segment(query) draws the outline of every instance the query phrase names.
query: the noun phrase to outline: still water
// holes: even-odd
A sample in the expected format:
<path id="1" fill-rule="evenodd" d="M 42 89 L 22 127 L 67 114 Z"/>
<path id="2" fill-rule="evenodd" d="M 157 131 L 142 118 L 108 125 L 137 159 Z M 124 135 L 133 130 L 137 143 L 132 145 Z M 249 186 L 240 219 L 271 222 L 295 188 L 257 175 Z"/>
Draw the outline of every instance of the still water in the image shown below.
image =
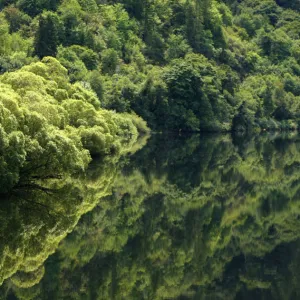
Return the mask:
<path id="1" fill-rule="evenodd" d="M 0 211 L 0 299 L 183 299 L 300 299 L 300 137 L 292 134 L 267 134 L 249 137 L 240 137 L 228 135 L 195 135 L 189 136 L 155 135 L 148 141 L 147 145 L 133 155 L 118 160 L 94 161 L 87 174 L 54 181 L 43 190 L 25 190 L 17 191 L 7 199 L 3 199 Z"/>

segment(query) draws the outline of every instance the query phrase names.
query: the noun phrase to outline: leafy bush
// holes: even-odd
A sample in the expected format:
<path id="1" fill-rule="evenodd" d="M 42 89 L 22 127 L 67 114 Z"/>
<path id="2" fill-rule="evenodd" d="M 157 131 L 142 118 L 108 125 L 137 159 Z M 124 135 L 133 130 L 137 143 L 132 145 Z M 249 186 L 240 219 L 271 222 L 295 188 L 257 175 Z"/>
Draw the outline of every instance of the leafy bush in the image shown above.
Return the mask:
<path id="1" fill-rule="evenodd" d="M 110 153 L 110 149 L 116 145 L 118 140 L 136 138 L 138 134 L 136 124 L 145 130 L 147 125 L 135 115 L 117 115 L 116 113 L 100 109 L 100 104 L 95 94 L 91 91 L 85 89 L 77 83 L 73 85 L 62 81 L 58 87 L 59 78 L 55 76 L 58 72 L 62 77 L 66 70 L 54 58 L 46 58 L 41 62 L 35 63 L 18 71 L 4 74 L 0 78 L 0 134 L 1 138 L 0 151 L 1 155 L 0 170 L 0 185 L 3 192 L 7 191 L 18 183 L 21 172 L 29 176 L 42 178 L 56 176 L 67 171 L 72 173 L 86 168 L 91 159 L 91 155 L 101 155 Z"/>

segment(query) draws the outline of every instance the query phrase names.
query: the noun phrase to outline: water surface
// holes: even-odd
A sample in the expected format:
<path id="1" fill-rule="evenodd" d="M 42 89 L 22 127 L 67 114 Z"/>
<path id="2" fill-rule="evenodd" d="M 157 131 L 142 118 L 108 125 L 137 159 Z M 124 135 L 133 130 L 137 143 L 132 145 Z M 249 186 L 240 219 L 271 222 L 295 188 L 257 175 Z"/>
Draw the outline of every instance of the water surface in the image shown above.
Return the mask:
<path id="1" fill-rule="evenodd" d="M 257 136 L 205 135 L 180 136 L 170 135 L 154 135 L 143 149 L 131 156 L 118 161 L 95 161 L 86 175 L 53 182 L 49 191 L 17 191 L 7 199 L 3 199 L 0 211 L 0 299 L 224 299 L 300 299 L 300 138 L 293 134 L 266 134 Z"/>

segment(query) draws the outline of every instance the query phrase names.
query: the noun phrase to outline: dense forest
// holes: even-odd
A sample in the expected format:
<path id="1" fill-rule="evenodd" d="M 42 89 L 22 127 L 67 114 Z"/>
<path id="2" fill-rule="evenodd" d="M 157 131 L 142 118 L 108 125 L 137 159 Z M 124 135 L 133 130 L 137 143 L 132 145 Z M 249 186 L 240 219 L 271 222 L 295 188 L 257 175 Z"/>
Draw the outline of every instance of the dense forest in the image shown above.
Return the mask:
<path id="1" fill-rule="evenodd" d="M 43 178 L 60 176 L 63 170 L 67 169 L 72 173 L 85 170 L 92 157 L 122 152 L 125 144 L 150 130 L 174 132 L 222 131 L 285 130 L 297 129 L 300 121 L 300 49 L 300 4 L 286 0 L 246 0 L 242 1 L 222 0 L 125 0 L 115 1 L 93 0 L 0 0 L 0 176 L 1 194 L 18 185 L 21 178 Z"/>
<path id="2" fill-rule="evenodd" d="M 257 299 L 300 299 L 299 283 L 300 215 L 300 142 L 295 132 L 300 126 L 300 1 L 286 0 L 0 0 L 0 299 Z M 204 132 L 230 132 L 234 133 L 207 136 Z"/>
<path id="3" fill-rule="evenodd" d="M 0 207 L 0 283 L 5 281 L 0 290 L 0 299 L 99 299 L 229 299 L 270 299 L 287 300 L 299 298 L 299 267 L 300 213 L 299 136 L 289 135 L 260 136 L 244 139 L 232 139 L 229 135 L 202 137 L 194 135 L 188 139 L 162 136 L 154 136 L 143 149 L 130 157 L 128 162 L 120 160 L 118 164 L 94 161 L 84 179 L 59 181 L 54 179 L 50 186 L 58 189 L 53 195 L 34 190 L 25 197 L 21 193 Z M 56 250 L 55 254 L 46 259 Z"/>
<path id="4" fill-rule="evenodd" d="M 280 0 L 179 0 L 121 0 L 117 1 L 91 0 L 0 0 L 0 29 L 0 73 L 14 72 L 24 66 L 49 56 L 55 57 L 67 70 L 70 82 L 83 86 L 97 95 L 101 108 L 123 112 L 134 111 L 146 121 L 153 131 L 188 131 L 211 130 L 215 131 L 235 129 L 245 130 L 250 127 L 268 129 L 297 129 L 299 119 L 300 73 L 300 5 L 298 1 Z M 58 91 L 59 97 L 63 97 L 63 93 Z"/>

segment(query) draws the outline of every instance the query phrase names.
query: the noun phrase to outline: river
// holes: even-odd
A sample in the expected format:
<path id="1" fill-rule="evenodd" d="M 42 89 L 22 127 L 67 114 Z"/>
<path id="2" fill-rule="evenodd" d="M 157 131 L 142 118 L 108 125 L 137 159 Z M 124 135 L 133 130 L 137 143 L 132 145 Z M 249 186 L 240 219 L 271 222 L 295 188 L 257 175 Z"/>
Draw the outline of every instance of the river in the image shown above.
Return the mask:
<path id="1" fill-rule="evenodd" d="M 257 299 L 300 299 L 300 137 L 294 133 L 267 133 L 253 136 L 209 135 L 153 135 L 142 149 L 131 155 L 116 161 L 108 159 L 104 161 L 95 160 L 86 174 L 54 181 L 45 190 L 17 191 L 7 199 L 3 199 L 0 211 L 0 299 L 156 299 Z"/>

